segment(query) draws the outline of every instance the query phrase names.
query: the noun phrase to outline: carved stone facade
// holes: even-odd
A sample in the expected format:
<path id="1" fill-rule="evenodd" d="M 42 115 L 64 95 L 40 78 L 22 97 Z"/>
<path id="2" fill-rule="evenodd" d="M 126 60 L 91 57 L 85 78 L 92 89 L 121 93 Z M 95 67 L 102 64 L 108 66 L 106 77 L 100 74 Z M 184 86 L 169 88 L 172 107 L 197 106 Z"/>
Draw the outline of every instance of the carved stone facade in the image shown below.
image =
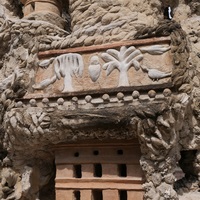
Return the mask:
<path id="1" fill-rule="evenodd" d="M 2 0 L 0 4 L 0 36 L 1 40 L 0 55 L 0 200 L 34 200 L 91 199 L 96 200 L 101 199 L 168 200 L 174 200 L 199 199 L 200 161 L 200 61 L 200 4 L 198 0 L 184 1 L 144 0 L 140 1 L 126 0 L 89 0 L 71 0 L 67 1 L 47 0 L 29 0 L 25 1 Z M 165 19 L 164 12 L 170 4 L 173 20 Z"/>

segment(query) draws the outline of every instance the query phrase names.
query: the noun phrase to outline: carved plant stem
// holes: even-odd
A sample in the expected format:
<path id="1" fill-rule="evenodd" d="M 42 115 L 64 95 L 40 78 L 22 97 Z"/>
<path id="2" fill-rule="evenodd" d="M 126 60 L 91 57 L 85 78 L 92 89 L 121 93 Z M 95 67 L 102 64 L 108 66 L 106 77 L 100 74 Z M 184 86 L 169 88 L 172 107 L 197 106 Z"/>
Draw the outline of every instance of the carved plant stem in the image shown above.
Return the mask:
<path id="1" fill-rule="evenodd" d="M 128 73 L 127 75 L 128 68 L 127 70 L 125 66 L 121 66 L 120 69 L 121 69 L 119 77 L 119 82 L 118 87 L 121 86 L 129 86 Z"/>
<path id="2" fill-rule="evenodd" d="M 109 49 L 105 52 L 107 53 L 102 53 L 102 58 L 105 62 L 105 63 L 102 68 L 106 70 L 107 77 L 114 69 L 116 69 L 120 72 L 119 79 L 118 87 L 123 86 L 129 86 L 128 73 L 128 71 L 130 67 L 134 67 L 137 70 L 141 69 L 140 68 L 140 63 L 139 63 L 143 58 L 143 56 L 139 50 L 132 46 L 128 48 L 127 48 L 124 46 L 123 45 L 120 49 L 120 51 L 118 51 L 114 49 Z"/>
<path id="3" fill-rule="evenodd" d="M 62 92 L 64 93 L 67 92 L 73 91 L 72 82 L 72 77 L 70 71 L 70 69 L 67 65 L 65 69 L 64 83 L 64 87 Z"/>

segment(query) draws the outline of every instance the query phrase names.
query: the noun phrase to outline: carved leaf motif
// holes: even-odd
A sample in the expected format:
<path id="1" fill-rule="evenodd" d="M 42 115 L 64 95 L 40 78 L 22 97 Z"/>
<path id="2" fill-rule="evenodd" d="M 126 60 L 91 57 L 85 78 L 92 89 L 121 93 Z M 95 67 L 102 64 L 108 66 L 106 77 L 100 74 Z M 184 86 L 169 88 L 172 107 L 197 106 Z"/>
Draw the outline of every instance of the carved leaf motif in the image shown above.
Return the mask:
<path id="1" fill-rule="evenodd" d="M 122 46 L 119 51 L 115 49 L 109 49 L 105 52 L 107 53 L 102 53 L 101 57 L 105 62 L 104 66 L 103 64 L 103 69 L 107 71 L 106 72 L 107 76 L 110 75 L 113 70 L 116 69 L 118 70 L 120 74 L 119 77 L 119 82 L 118 86 L 129 86 L 129 82 L 127 73 L 130 67 L 134 67 L 137 70 L 141 69 L 140 68 L 140 63 L 139 63 L 143 58 L 143 56 L 139 50 L 132 46 L 128 48 L 124 46 Z"/>
<path id="2" fill-rule="evenodd" d="M 37 125 L 38 127 L 38 120 L 36 115 L 35 114 L 31 114 L 31 116 L 32 120 L 36 127 Z"/>
<path id="3" fill-rule="evenodd" d="M 53 61 L 55 58 L 51 58 L 49 59 L 43 60 L 43 61 L 39 63 L 39 66 L 43 68 L 47 68 Z"/>
<path id="4" fill-rule="evenodd" d="M 104 64 L 103 69 L 107 69 L 106 72 L 107 77 L 109 75 L 110 75 L 111 72 L 117 67 L 118 63 L 115 61 L 114 61 Z"/>
<path id="5" fill-rule="evenodd" d="M 158 45 L 152 45 L 154 46 L 141 47 L 139 48 L 142 53 L 148 53 L 152 55 L 160 55 L 166 52 L 172 48 L 170 46 Z"/>
<path id="6" fill-rule="evenodd" d="M 140 63 L 136 60 L 131 61 L 133 62 L 133 66 L 134 65 L 136 70 L 139 70 L 140 68 Z"/>

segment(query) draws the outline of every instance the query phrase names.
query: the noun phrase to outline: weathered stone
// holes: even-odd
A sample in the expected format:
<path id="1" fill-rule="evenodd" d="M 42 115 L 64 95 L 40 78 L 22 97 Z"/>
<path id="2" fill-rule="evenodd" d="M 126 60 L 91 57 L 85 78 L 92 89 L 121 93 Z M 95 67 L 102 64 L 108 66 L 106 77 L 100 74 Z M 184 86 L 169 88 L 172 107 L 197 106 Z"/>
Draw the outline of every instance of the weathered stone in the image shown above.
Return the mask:
<path id="1" fill-rule="evenodd" d="M 103 42 L 103 37 L 101 36 L 97 36 L 95 39 L 94 44 L 96 45 L 104 43 Z"/>
<path id="2" fill-rule="evenodd" d="M 93 44 L 95 40 L 95 38 L 93 37 L 88 37 L 84 40 L 85 46 L 89 46 L 93 45 Z"/>
<path id="3" fill-rule="evenodd" d="M 140 94 L 138 91 L 133 91 L 132 95 L 134 99 L 135 99 L 139 98 Z"/>
<path id="4" fill-rule="evenodd" d="M 172 96 L 171 95 L 172 93 L 170 89 L 166 89 L 163 91 L 163 95 L 166 97 Z"/>
<path id="5" fill-rule="evenodd" d="M 117 97 L 119 100 L 123 100 L 124 96 L 124 94 L 122 93 L 117 93 Z"/>
<path id="6" fill-rule="evenodd" d="M 92 98 L 90 95 L 87 95 L 85 98 L 85 99 L 87 103 L 91 102 Z"/>
<path id="7" fill-rule="evenodd" d="M 148 93 L 149 97 L 151 98 L 155 98 L 156 94 L 157 93 L 153 90 L 150 90 Z"/>
<path id="8" fill-rule="evenodd" d="M 51 0 L 45 1 L 31 1 L 21 0 L 25 3 L 24 13 L 25 19 L 21 16 L 22 8 L 18 1 L 2 0 L 0 11 L 0 37 L 2 41 L 0 48 L 0 145 L 1 149 L 0 199 L 54 199 L 55 184 L 53 180 L 55 176 L 54 164 L 63 173 L 71 171 L 71 175 L 75 174 L 72 166 L 59 165 L 55 160 L 54 153 L 57 147 L 66 148 L 62 145 L 68 145 L 75 148 L 75 153 L 71 151 L 72 163 L 69 159 L 69 150 L 64 156 L 71 165 L 76 165 L 78 161 L 82 168 L 82 175 L 87 177 L 87 185 L 92 186 L 86 190 L 76 186 L 82 182 L 74 183 L 75 191 L 80 191 L 81 198 L 89 200 L 95 185 L 88 179 L 94 176 L 95 162 L 89 166 L 78 159 L 84 159 L 82 152 L 78 152 L 83 144 L 94 147 L 91 152 L 87 152 L 92 161 L 99 158 L 105 159 L 109 154 L 110 143 L 114 144 L 112 150 L 113 156 L 108 162 L 117 160 L 121 163 L 129 154 L 119 145 L 126 146 L 130 142 L 132 147 L 137 142 L 137 149 L 129 153 L 135 158 L 126 160 L 127 164 L 120 164 L 113 165 L 99 161 L 102 166 L 102 172 L 103 178 L 109 177 L 108 188 L 103 188 L 103 197 L 117 199 L 127 195 L 127 199 L 152 199 L 157 200 L 190 198 L 191 190 L 198 191 L 198 179 L 200 167 L 198 153 L 200 137 L 199 72 L 199 32 L 199 3 L 195 1 L 173 1 L 167 2 L 155 0 L 130 1 L 132 0 L 101 1 L 69 0 L 70 20 L 67 7 L 63 0 L 63 6 L 58 6 L 58 1 Z M 195 174 L 196 179 L 185 178 L 175 182 L 175 175 L 178 163 L 184 162 L 189 159 L 186 172 L 183 163 L 181 166 L 187 177 Z M 140 148 L 142 153 L 140 164 L 145 176 L 144 195 L 141 186 L 143 181 L 139 165 L 129 165 L 136 160 L 135 155 L 140 155 Z M 60 186 L 56 187 L 56 200 L 63 198 L 67 199 L 73 196 L 72 188 L 65 193 L 59 191 Z M 174 20 L 163 20 L 163 9 L 168 6 L 168 2 L 172 8 Z M 71 34 L 57 27 L 63 28 L 65 23 L 64 18 L 71 23 Z M 137 191 L 133 190 L 134 183 L 129 184 L 129 188 L 124 188 L 133 177 L 137 179 Z M 74 177 L 69 178 L 62 176 L 61 187 L 65 180 L 75 182 Z M 111 191 L 111 185 L 117 181 L 124 181 Z M 128 173 L 123 178 L 118 176 L 121 171 Z M 62 93 L 63 86 L 71 88 Z M 186 156 L 188 151 L 192 151 L 190 159 Z M 98 177 L 98 184 L 101 184 L 102 177 Z M 31 87 L 36 83 L 41 87 Z M 29 12 L 38 11 L 34 15 Z M 200 196 L 197 191 L 196 200 Z M 44 66 L 41 62 L 49 64 Z M 102 144 L 107 146 L 102 149 Z M 56 184 L 60 181 L 56 178 Z M 177 193 L 183 195 L 178 197 Z"/>

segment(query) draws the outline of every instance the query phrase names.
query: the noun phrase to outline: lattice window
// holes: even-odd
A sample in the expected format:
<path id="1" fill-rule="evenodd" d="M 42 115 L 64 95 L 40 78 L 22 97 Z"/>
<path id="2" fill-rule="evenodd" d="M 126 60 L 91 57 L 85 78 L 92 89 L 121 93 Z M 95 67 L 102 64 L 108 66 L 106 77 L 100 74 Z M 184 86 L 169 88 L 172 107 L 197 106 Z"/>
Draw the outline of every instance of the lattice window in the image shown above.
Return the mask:
<path id="1" fill-rule="evenodd" d="M 61 149 L 58 148 L 55 152 L 56 154 L 56 165 L 57 169 L 56 180 L 56 200 L 127 200 L 142 200 L 143 196 L 142 183 L 143 183 L 142 174 L 139 163 L 140 153 L 139 145 L 134 144 L 130 144 L 94 145 L 87 145 L 67 146 Z"/>

